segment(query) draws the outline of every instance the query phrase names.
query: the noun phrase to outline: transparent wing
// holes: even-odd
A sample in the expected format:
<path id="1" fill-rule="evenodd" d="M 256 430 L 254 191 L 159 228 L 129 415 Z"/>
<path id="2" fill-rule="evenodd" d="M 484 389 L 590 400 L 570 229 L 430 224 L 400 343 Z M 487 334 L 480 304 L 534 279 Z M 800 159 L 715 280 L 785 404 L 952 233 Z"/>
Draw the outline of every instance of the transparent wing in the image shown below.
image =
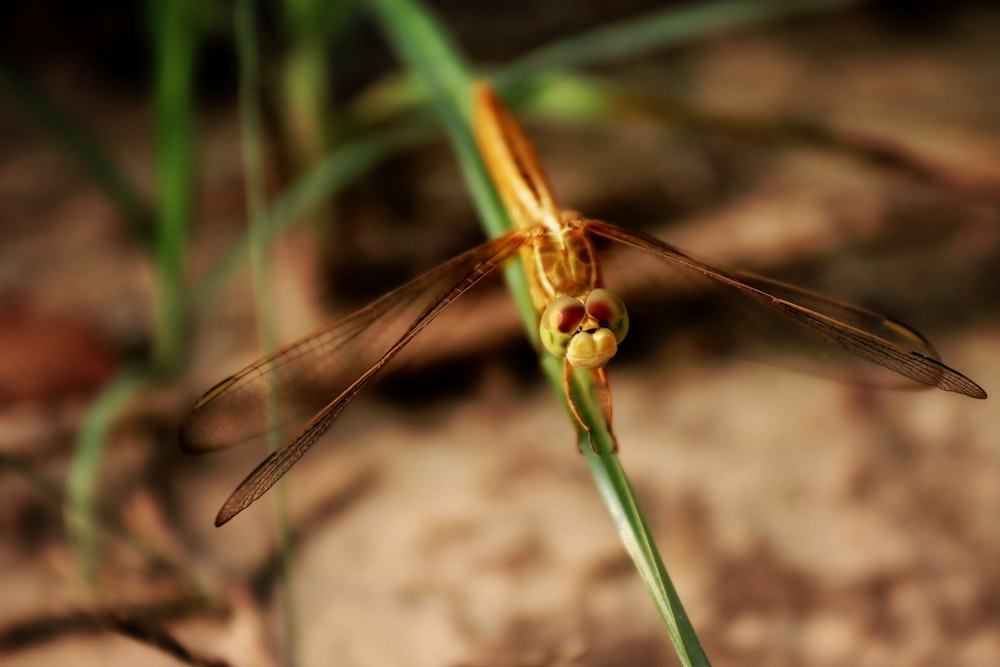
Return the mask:
<path id="1" fill-rule="evenodd" d="M 525 241 L 525 233 L 516 230 L 466 252 L 343 319 L 248 366 L 209 390 L 198 402 L 180 430 L 179 439 L 183 450 L 198 453 L 211 451 L 249 440 L 282 426 L 295 427 L 310 419 L 246 478 L 224 504 L 215 522 L 220 525 L 248 506 L 274 484 L 336 420 L 350 401 L 441 311 L 515 253 Z"/>
<path id="2" fill-rule="evenodd" d="M 782 315 L 818 337 L 852 354 L 877 364 L 914 381 L 980 399 L 986 398 L 987 394 L 978 384 L 941 362 L 935 350 L 923 336 L 910 327 L 879 314 L 777 281 L 745 273 L 729 273 L 692 259 L 679 250 L 653 237 L 597 221 L 586 221 L 586 228 L 589 233 L 643 250 L 707 277 Z"/>

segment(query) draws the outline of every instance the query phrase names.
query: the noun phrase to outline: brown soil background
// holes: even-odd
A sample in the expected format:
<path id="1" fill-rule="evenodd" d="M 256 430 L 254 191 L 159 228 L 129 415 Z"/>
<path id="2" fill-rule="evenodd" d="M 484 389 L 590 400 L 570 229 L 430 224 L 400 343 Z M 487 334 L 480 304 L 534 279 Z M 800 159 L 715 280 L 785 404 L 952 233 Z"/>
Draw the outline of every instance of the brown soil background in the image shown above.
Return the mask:
<path id="1" fill-rule="evenodd" d="M 258 354 L 249 275 L 244 265 L 211 311 L 195 322 L 194 359 L 181 377 L 134 398 L 101 461 L 99 504 L 114 523 L 169 558 L 160 565 L 111 534 L 102 536 L 98 602 L 81 588 L 61 506 L 9 466 L 0 470 L 0 661 L 5 665 L 174 665 L 177 660 L 109 629 L 100 609 L 172 635 L 194 653 L 234 665 L 276 665 L 290 643 L 302 665 L 676 665 L 671 645 L 600 501 L 561 405 L 534 369 L 533 357 L 502 291 L 480 294 L 461 313 L 468 327 L 427 331 L 431 362 L 393 375 L 355 403 L 336 427 L 288 476 L 287 493 L 295 539 L 289 583 L 298 631 L 284 638 L 276 570 L 274 492 L 220 530 L 211 525 L 217 507 L 263 454 L 249 447 L 194 459 L 177 452 L 173 433 L 198 394 Z M 613 123 L 565 124 L 535 117 L 526 124 L 565 204 L 622 226 L 642 226 L 699 256 L 763 272 L 893 313 L 929 335 L 946 361 L 995 393 L 999 391 L 1000 13 L 983 3 L 912 15 L 889 4 L 732 34 L 599 70 L 624 85 L 663 92 L 686 107 L 766 126 L 791 117 L 896 150 L 910 161 L 881 167 L 839 144 L 832 148 L 636 118 Z M 940 392 L 880 392 L 714 354 L 701 327 L 667 322 L 663 330 L 634 332 L 610 371 L 621 452 L 669 569 L 711 659 L 718 665 L 1000 665 L 1000 421 L 996 405 Z M 154 280 L 151 265 L 101 194 L 23 111 L 3 99 L 0 109 L 0 446 L 58 485 L 64 483 L 76 433 L 99 389 L 149 342 Z M 300 230 L 283 239 L 275 254 L 281 337 L 288 341 L 477 241 L 476 221 L 450 151 L 442 142 L 392 158 L 354 185 L 336 206 L 337 241 Z M 40 86 L 79 117 L 146 191 L 151 181 L 151 118 L 142 75 L 109 58 L 124 31 L 84 22 L 79 34 L 27 12 L 6 32 L 8 48 Z M 238 120 L 230 80 L 205 100 L 199 128 L 198 199 L 189 270 L 197 277 L 244 226 Z M 596 12 L 526 9 L 441 7 L 441 15 L 474 57 L 503 62 L 532 45 L 616 18 Z M 390 57 L 361 29 L 353 77 L 388 65 Z"/>

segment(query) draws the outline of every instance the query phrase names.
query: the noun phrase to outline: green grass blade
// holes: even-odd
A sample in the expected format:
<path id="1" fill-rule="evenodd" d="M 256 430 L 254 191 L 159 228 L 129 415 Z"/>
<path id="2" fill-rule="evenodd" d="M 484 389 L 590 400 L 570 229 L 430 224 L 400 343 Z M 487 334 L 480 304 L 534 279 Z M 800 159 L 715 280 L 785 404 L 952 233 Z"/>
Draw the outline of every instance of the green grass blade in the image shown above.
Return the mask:
<path id="1" fill-rule="evenodd" d="M 126 368 L 102 393 L 91 407 L 82 424 L 68 474 L 66 500 L 67 524 L 78 548 L 78 567 L 85 590 L 96 591 L 98 566 L 97 541 L 97 530 L 100 526 L 99 515 L 96 506 L 96 490 L 100 464 L 110 431 L 117 417 L 145 382 L 145 374 L 134 368 Z"/>
<path id="2" fill-rule="evenodd" d="M 326 201 L 369 169 L 400 150 L 413 146 L 434 136 L 435 131 L 426 124 L 408 125 L 381 129 L 342 143 L 334 151 L 300 177 L 260 213 L 269 223 L 258 231 L 270 241 L 307 213 Z M 247 257 L 250 241 L 249 232 L 232 244 L 200 281 L 195 291 L 197 308 L 204 309 L 214 304 L 225 281 L 240 261 Z"/>
<path id="3" fill-rule="evenodd" d="M 331 2 L 324 0 L 282 0 L 280 4 L 281 20 L 287 31 L 287 45 L 281 56 L 280 69 L 280 110 L 283 116 L 282 126 L 296 166 L 302 169 L 317 162 L 330 148 L 336 129 L 333 124 L 332 105 L 332 77 L 329 47 L 345 28 L 353 9 L 350 2 Z"/>
<path id="4" fill-rule="evenodd" d="M 786 0 L 719 0 L 659 10 L 549 43 L 528 53 L 502 68 L 495 76 L 499 84 L 544 71 L 620 60 L 675 46 L 711 35 L 769 23 L 785 17 L 833 10 L 856 4 L 862 0 L 799 0 L 793 3 Z"/>
<path id="5" fill-rule="evenodd" d="M 193 209 L 194 187 L 194 122 L 193 79 L 195 54 L 200 26 L 199 6 L 192 0 L 150 0 L 149 17 L 155 49 L 156 182 L 159 200 L 155 240 L 157 287 L 155 307 L 154 366 L 160 373 L 169 373 L 180 366 L 186 351 L 188 320 L 184 269 L 188 224 Z"/>
<path id="6" fill-rule="evenodd" d="M 580 436 L 579 444 L 625 548 L 646 586 L 678 655 L 684 665 L 711 665 L 706 655 L 661 559 L 653 537 L 619 458 L 613 452 L 614 444 L 604 422 L 598 400 L 586 374 L 575 373 L 572 390 L 577 398 L 576 405 L 584 407 L 586 421 L 594 427 L 590 437 L 600 453 L 594 453 L 586 436 Z M 549 354 L 543 358 L 543 366 L 554 387 L 561 386 L 562 362 Z"/>
<path id="7" fill-rule="evenodd" d="M 243 156 L 246 185 L 247 208 L 250 220 L 249 245 L 256 303 L 257 325 L 261 346 L 268 351 L 278 348 L 278 337 L 275 323 L 269 251 L 272 235 L 266 209 L 263 163 L 263 141 L 258 54 L 259 50 L 253 0 L 238 0 L 234 9 L 234 18 L 240 67 L 240 103 Z M 285 483 L 279 482 L 275 489 L 278 515 L 279 592 L 283 625 L 283 649 L 282 664 L 292 667 L 296 664 L 298 631 L 292 589 L 292 557 L 291 528 Z M 281 443 L 280 429 L 272 429 L 270 440 L 271 450 L 276 449 Z"/>
<path id="8" fill-rule="evenodd" d="M 435 104 L 441 111 L 459 157 L 463 172 L 488 233 L 495 235 L 509 228 L 510 223 L 476 150 L 471 128 L 469 103 L 471 78 L 458 53 L 434 18 L 416 3 L 409 0 L 376 0 L 370 6 L 403 60 L 426 85 Z M 577 403 L 592 430 L 594 441 L 602 455 L 587 454 L 586 459 L 623 542 L 647 586 L 681 660 L 686 665 L 708 665 L 708 661 L 665 570 L 650 532 L 617 456 L 611 454 L 612 445 L 593 386 L 577 375 L 573 389 L 577 394 Z M 521 271 L 513 267 L 506 275 L 520 278 L 509 282 L 530 331 L 535 330 L 535 317 Z M 554 385 L 561 394 L 561 363 L 553 357 L 544 354 L 543 366 Z M 590 446 L 582 435 L 581 448 L 587 452 Z"/>

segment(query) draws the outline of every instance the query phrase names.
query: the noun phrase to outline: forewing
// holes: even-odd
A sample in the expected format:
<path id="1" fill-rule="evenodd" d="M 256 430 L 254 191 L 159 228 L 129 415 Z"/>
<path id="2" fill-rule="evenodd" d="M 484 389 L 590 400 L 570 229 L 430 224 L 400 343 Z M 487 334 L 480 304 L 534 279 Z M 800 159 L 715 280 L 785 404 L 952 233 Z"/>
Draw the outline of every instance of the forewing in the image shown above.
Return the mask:
<path id="1" fill-rule="evenodd" d="M 644 250 L 684 268 L 707 277 L 780 314 L 821 339 L 853 354 L 917 382 L 976 398 L 986 398 L 986 392 L 972 380 L 942 363 L 930 343 L 920 334 L 908 326 L 876 313 L 777 281 L 750 274 L 725 272 L 693 259 L 677 249 L 653 237 L 596 221 L 586 221 L 586 227 L 589 233 Z"/>
<path id="2" fill-rule="evenodd" d="M 266 391 L 266 376 L 289 364 L 274 364 L 290 350 L 298 352 L 296 359 L 313 356 L 316 348 L 324 352 L 316 361 L 364 352 L 366 369 L 243 480 L 222 506 L 216 518 L 216 526 L 222 525 L 255 501 L 280 479 L 331 426 L 354 397 L 431 321 L 445 308 L 500 265 L 520 247 L 524 239 L 523 234 L 512 232 L 466 253 L 384 297 L 367 308 L 296 344 L 250 368 L 254 372 L 233 377 L 254 377 L 253 384 L 261 385 L 256 391 Z M 387 334 L 384 323 L 396 339 L 376 357 L 369 356 L 373 346 L 354 342 L 373 333 L 372 326 L 377 326 L 377 339 L 384 340 Z M 217 393 L 209 392 L 210 399 L 201 409 L 223 398 L 238 382 Z M 338 332 L 342 329 L 350 333 L 346 337 Z M 400 331 L 399 322 L 409 322 Z M 318 338 L 320 344 L 312 345 Z"/>
<path id="3" fill-rule="evenodd" d="M 375 366 L 401 341 L 407 341 L 444 307 L 517 250 L 523 242 L 523 234 L 515 231 L 470 250 L 386 295 L 364 308 L 257 361 L 213 387 L 199 400 L 180 430 L 179 441 L 185 451 L 198 453 L 216 450 L 257 438 L 275 429 L 295 430 L 339 396 L 361 376 Z"/>

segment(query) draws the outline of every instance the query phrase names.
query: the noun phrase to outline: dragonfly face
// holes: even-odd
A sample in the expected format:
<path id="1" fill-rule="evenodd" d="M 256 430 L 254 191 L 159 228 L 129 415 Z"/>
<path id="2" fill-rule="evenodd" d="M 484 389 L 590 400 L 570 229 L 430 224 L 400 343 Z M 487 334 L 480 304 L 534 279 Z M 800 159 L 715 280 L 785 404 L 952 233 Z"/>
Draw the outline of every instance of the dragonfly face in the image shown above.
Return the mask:
<path id="1" fill-rule="evenodd" d="M 574 366 L 588 370 L 600 369 L 617 353 L 617 346 L 621 343 L 628 331 L 629 321 L 627 311 L 623 302 L 615 293 L 603 288 L 595 288 L 583 299 L 566 296 L 560 297 L 550 303 L 543 312 L 539 323 L 540 339 L 544 348 L 553 355 L 565 358 Z"/>
<path id="2" fill-rule="evenodd" d="M 942 363 L 930 343 L 915 330 L 879 314 L 767 278 L 724 271 L 698 261 L 658 239 L 559 209 L 528 138 L 486 83 L 478 83 L 473 91 L 473 123 L 481 154 L 516 228 L 468 251 L 377 300 L 369 306 L 267 356 L 214 386 L 199 400 L 180 430 L 180 444 L 186 451 L 200 453 L 230 446 L 267 433 L 276 424 L 290 428 L 293 434 L 244 479 L 219 510 L 215 525 L 222 525 L 261 496 L 334 424 L 348 404 L 444 309 L 511 258 L 520 253 L 538 317 L 540 339 L 545 350 L 564 360 L 564 386 L 568 406 L 580 429 L 590 432 L 570 389 L 574 367 L 590 375 L 610 434 L 612 405 L 605 367 L 628 332 L 629 320 L 623 301 L 602 286 L 598 259 L 592 240 L 594 236 L 645 252 L 680 270 L 699 275 L 782 317 L 822 344 L 833 346 L 923 384 L 977 398 L 986 398 L 986 392 L 972 380 Z"/>

